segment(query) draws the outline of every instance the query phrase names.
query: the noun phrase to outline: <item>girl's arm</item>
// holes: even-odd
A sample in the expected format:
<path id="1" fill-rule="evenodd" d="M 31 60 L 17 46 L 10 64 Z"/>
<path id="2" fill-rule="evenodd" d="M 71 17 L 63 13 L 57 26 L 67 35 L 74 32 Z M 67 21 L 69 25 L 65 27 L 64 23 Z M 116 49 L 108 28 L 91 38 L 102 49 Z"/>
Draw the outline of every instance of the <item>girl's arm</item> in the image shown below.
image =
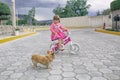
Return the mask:
<path id="1" fill-rule="evenodd" d="M 57 34 L 53 27 L 53 25 L 50 26 L 50 31 L 55 34 Z"/>
<path id="2" fill-rule="evenodd" d="M 60 28 L 64 31 L 68 31 L 67 27 L 66 29 L 61 23 Z"/>

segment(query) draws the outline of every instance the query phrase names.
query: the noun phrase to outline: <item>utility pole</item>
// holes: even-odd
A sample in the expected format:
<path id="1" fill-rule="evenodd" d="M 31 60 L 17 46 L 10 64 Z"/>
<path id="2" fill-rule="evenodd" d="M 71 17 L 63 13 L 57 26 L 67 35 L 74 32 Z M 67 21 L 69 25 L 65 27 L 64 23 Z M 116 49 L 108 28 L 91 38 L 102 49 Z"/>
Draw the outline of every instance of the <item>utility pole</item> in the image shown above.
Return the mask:
<path id="1" fill-rule="evenodd" d="M 15 31 L 16 27 L 16 21 L 15 8 L 15 0 L 11 0 L 12 4 L 12 25 Z"/>

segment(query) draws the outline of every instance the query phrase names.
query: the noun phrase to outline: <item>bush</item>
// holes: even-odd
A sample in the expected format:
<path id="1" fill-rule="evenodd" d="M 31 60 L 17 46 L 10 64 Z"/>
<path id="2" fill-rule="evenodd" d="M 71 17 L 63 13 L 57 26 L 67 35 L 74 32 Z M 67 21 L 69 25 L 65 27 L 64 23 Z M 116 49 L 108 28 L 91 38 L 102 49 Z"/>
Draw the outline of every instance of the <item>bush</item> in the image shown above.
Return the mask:
<path id="1" fill-rule="evenodd" d="M 114 29 L 105 29 L 109 31 L 114 31 Z"/>
<path id="2" fill-rule="evenodd" d="M 15 31 L 19 31 L 21 29 L 17 28 L 16 27 Z"/>

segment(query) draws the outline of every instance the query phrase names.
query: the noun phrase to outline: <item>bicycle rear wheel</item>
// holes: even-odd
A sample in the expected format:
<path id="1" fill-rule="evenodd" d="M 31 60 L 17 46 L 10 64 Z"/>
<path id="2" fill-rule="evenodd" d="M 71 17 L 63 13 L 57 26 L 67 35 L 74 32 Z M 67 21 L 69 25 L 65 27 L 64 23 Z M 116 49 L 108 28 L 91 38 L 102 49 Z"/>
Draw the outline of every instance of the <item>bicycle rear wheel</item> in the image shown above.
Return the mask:
<path id="1" fill-rule="evenodd" d="M 56 43 L 52 43 L 50 46 L 50 50 L 54 51 L 55 53 L 59 53 L 60 50 L 59 49 L 57 45 L 56 47 Z M 64 45 L 61 46 L 64 47 Z"/>

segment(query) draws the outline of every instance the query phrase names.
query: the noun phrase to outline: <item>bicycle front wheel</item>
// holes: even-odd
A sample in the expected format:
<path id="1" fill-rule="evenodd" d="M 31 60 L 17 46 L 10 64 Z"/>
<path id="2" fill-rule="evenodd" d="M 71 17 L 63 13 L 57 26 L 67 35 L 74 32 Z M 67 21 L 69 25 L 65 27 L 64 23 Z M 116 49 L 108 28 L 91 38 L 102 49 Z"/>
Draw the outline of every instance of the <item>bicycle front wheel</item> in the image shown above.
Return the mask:
<path id="1" fill-rule="evenodd" d="M 70 46 L 70 50 L 75 52 L 79 52 L 80 48 L 78 44 L 74 43 Z"/>

